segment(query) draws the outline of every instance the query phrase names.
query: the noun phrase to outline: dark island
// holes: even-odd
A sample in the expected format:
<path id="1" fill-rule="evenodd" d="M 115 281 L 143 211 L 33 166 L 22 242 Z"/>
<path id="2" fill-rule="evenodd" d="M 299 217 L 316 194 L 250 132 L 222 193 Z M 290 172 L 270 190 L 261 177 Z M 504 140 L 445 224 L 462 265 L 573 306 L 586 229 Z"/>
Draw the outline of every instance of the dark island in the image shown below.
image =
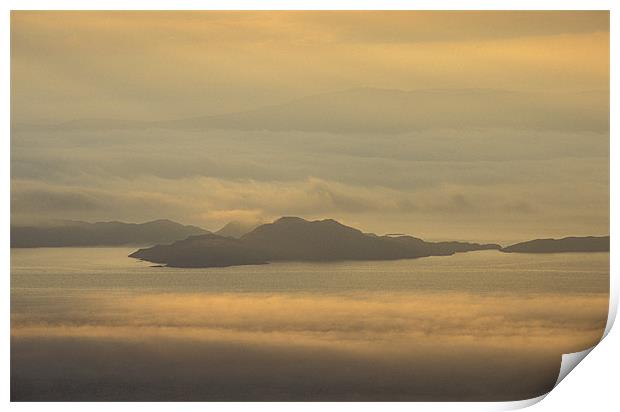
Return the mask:
<path id="1" fill-rule="evenodd" d="M 357 229 L 342 224 L 331 219 L 316 221 L 309 221 L 296 217 L 283 217 L 272 223 L 261 225 L 238 239 L 211 234 L 195 236 L 166 245 L 159 245 L 138 250 L 129 256 L 135 258 L 172 267 L 218 267 L 267 263 L 277 261 L 303 261 L 318 262 L 352 260 L 388 260 L 451 255 L 458 252 L 492 249 L 499 250 L 500 246 L 496 244 L 483 244 L 459 242 L 427 242 L 415 237 L 403 235 L 393 236 L 381 236 L 364 233 Z"/>
<path id="2" fill-rule="evenodd" d="M 610 248 L 610 236 L 601 236 L 599 237 L 589 236 L 587 237 L 568 237 L 560 239 L 539 239 L 518 243 L 501 249 L 501 251 L 509 253 L 556 253 L 579 252 L 609 252 Z"/>

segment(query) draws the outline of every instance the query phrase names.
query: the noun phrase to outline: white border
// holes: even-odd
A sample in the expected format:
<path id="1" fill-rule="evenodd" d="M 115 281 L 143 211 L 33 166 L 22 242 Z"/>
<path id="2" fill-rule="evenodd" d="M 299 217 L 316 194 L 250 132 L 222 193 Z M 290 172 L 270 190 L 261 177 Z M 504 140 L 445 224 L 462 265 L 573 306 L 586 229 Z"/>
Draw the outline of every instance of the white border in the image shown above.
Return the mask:
<path id="1" fill-rule="evenodd" d="M 2 212 L 3 222 L 0 232 L 4 288 L 2 303 L 4 314 L 0 320 L 4 336 L 1 342 L 4 359 L 0 381 L 3 403 L 9 401 L 10 370 L 9 366 L 10 312 L 10 252 L 9 247 L 10 205 L 9 198 L 10 188 L 10 10 L 44 9 L 113 10 L 194 10 L 201 9 L 224 10 L 246 9 L 255 10 L 353 10 L 357 9 L 400 10 L 411 9 L 424 10 L 611 10 L 611 123 L 610 136 L 611 182 L 617 182 L 619 170 L 617 134 L 618 82 L 615 74 L 618 69 L 618 11 L 620 7 L 614 1 L 592 0 L 588 1 L 566 0 L 519 0 L 515 1 L 487 0 L 466 1 L 450 0 L 435 1 L 429 0 L 409 1 L 387 0 L 380 1 L 370 0 L 351 1 L 339 0 L 290 1 L 264 0 L 233 0 L 214 2 L 195 0 L 174 1 L 168 0 L 91 0 L 87 2 L 74 0 L 43 1 L 39 0 L 3 1 L 4 11 L 0 21 L 2 60 L 2 123 L 3 132 L 0 151 L 3 192 Z M 619 364 L 616 347 L 620 347 L 620 336 L 613 330 L 588 357 L 593 359 L 568 376 L 557 389 L 553 390 L 548 400 L 535 406 L 539 410 L 580 410 L 594 406 L 596 410 L 609 410 L 618 405 L 615 381 Z M 243 408 L 270 412 L 294 408 L 300 410 L 340 410 L 344 405 L 337 403 L 174 403 L 117 403 L 112 407 L 123 409 L 146 408 L 150 411 L 169 409 L 202 410 L 206 407 L 221 411 L 233 411 Z M 544 396 L 531 400 L 501 403 L 363 403 L 348 406 L 360 410 L 380 409 L 403 410 L 413 408 L 424 410 L 505 410 L 529 406 L 541 400 Z M 618 281 L 617 270 L 619 266 L 617 255 L 619 244 L 614 235 L 618 232 L 618 222 L 613 211 L 620 210 L 618 188 L 610 183 L 611 207 L 611 286 L 610 313 L 605 334 L 610 332 L 618 308 Z M 14 403 L 9 406 L 17 411 L 40 407 L 53 411 L 81 410 L 85 408 L 102 411 L 112 405 L 104 403 L 90 403 L 86 405 L 78 403 Z M 587 367 L 588 373 L 578 373 Z M 590 397 L 593 392 L 597 398 Z"/>

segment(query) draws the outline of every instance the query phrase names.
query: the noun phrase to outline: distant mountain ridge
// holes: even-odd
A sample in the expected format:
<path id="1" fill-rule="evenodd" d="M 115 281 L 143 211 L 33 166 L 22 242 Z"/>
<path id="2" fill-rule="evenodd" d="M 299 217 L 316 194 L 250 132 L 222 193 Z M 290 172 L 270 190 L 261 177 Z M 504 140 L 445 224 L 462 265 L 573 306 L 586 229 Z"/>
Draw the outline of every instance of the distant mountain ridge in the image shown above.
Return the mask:
<path id="1" fill-rule="evenodd" d="M 162 219 L 144 223 L 102 222 L 93 223 L 74 221 L 67 222 L 59 226 L 45 227 L 11 226 L 11 248 L 50 247 L 91 246 L 147 245 L 152 245 L 160 243 L 167 243 L 186 238 L 193 235 L 206 234 L 210 232 L 196 226 L 184 225 L 166 219 Z"/>
<path id="2" fill-rule="evenodd" d="M 493 89 L 436 89 L 404 90 L 361 87 L 302 97 L 279 104 L 259 107 L 255 109 L 216 115 L 198 116 L 173 120 L 137 121 L 122 119 L 78 119 L 55 125 L 41 126 L 15 125 L 20 128 L 69 130 L 92 129 L 104 130 L 154 128 L 200 130 L 222 129 L 256 131 L 290 131 L 352 133 L 398 133 L 435 128 L 496 128 L 606 131 L 608 126 L 609 93 L 602 91 L 582 95 L 579 99 L 566 99 L 560 104 L 554 103 L 547 94 Z"/>
<path id="3" fill-rule="evenodd" d="M 610 236 L 601 236 L 599 237 L 589 236 L 587 237 L 568 237 L 560 239 L 537 239 L 515 244 L 501 249 L 501 251 L 509 253 L 556 253 L 579 252 L 609 252 L 610 248 Z"/>
<path id="4" fill-rule="evenodd" d="M 316 221 L 309 221 L 296 217 L 283 217 L 271 223 L 262 225 L 237 239 L 212 234 L 193 237 L 167 245 L 158 245 L 148 248 L 140 249 L 130 255 L 132 257 L 173 267 L 215 267 L 267 263 L 275 261 L 328 261 L 351 260 L 388 260 L 439 255 L 443 256 L 466 251 L 492 249 L 500 249 L 500 245 L 459 242 L 427 242 L 411 236 L 379 236 L 365 233 L 331 219 Z"/>
<path id="5" fill-rule="evenodd" d="M 237 238 L 241 237 L 247 233 L 253 230 L 261 224 L 259 223 L 248 223 L 236 221 L 231 221 L 224 226 L 220 229 L 214 232 L 216 235 Z"/>

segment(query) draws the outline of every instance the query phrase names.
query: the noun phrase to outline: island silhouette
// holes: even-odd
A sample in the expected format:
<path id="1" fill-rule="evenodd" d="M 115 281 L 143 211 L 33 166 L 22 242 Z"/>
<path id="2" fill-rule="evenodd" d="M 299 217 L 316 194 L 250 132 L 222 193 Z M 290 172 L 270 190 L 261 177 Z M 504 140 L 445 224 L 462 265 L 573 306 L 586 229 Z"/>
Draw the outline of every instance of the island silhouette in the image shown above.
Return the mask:
<path id="1" fill-rule="evenodd" d="M 138 250 L 128 256 L 172 267 L 223 267 L 227 266 L 261 264 L 276 261 L 310 261 L 314 262 L 348 260 L 388 260 L 439 255 L 450 255 L 457 252 L 486 249 L 500 249 L 500 245 L 457 242 L 427 242 L 411 236 L 380 236 L 365 233 L 331 219 L 308 221 L 298 217 L 283 217 L 271 223 L 261 225 L 237 239 L 213 234 L 198 235 L 167 245 L 159 245 Z"/>
<path id="2" fill-rule="evenodd" d="M 362 231 L 342 224 L 332 219 L 310 221 L 297 217 L 282 217 L 271 223 L 261 225 L 237 238 L 230 236 L 223 236 L 212 233 L 194 236 L 169 244 L 163 244 L 137 250 L 128 256 L 170 267 L 219 267 L 262 264 L 278 261 L 295 261 L 322 262 L 352 260 L 389 260 L 452 255 L 456 253 L 480 250 L 495 250 L 509 252 L 529 252 L 531 248 L 524 248 L 519 244 L 503 248 L 497 244 L 484 244 L 452 241 L 442 242 L 430 242 L 408 235 L 393 234 L 382 236 Z M 557 245 L 548 249 L 553 252 L 574 251 L 603 251 L 605 238 L 609 250 L 609 237 L 600 238 L 586 237 L 577 238 L 568 245 L 565 240 L 554 241 Z M 583 245 L 578 248 L 573 243 Z M 597 246 L 589 245 L 595 242 Z"/>
<path id="3" fill-rule="evenodd" d="M 383 236 L 365 232 L 330 219 L 310 221 L 299 217 L 282 217 L 271 223 L 262 224 L 231 221 L 214 233 L 196 226 L 182 224 L 166 219 L 162 219 L 141 223 L 64 221 L 52 226 L 11 226 L 11 248 L 125 246 L 143 246 L 131 254 L 130 257 L 171 267 L 219 267 L 262 264 L 278 261 L 297 261 L 322 262 L 352 260 L 389 260 L 452 255 L 456 253 L 483 250 L 495 250 L 508 253 L 608 252 L 610 247 L 609 236 L 568 237 L 560 239 L 536 239 L 504 247 L 494 243 L 483 244 L 459 241 L 429 242 L 403 233 L 390 233 Z"/>
<path id="4" fill-rule="evenodd" d="M 554 253 L 577 252 L 608 252 L 610 249 L 610 236 L 604 236 L 596 237 L 594 236 L 586 237 L 568 237 L 560 239 L 537 239 L 515 244 L 501 249 L 503 252 L 512 253 Z"/>

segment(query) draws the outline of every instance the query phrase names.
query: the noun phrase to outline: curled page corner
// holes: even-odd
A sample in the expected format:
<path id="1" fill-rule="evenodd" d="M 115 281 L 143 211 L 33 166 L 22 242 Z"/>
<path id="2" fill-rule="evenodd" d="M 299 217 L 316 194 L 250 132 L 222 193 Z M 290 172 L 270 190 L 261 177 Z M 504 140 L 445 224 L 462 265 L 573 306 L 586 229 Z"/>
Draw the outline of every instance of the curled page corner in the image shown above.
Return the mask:
<path id="1" fill-rule="evenodd" d="M 584 358 L 595 348 L 596 344 L 594 346 L 579 352 L 570 353 L 562 355 L 561 365 L 558 377 L 554 385 L 554 389 Z"/>
<path id="2" fill-rule="evenodd" d="M 595 344 L 594 346 L 579 352 L 563 354 L 559 373 L 556 381 L 554 385 L 554 389 L 596 346 Z M 518 401 L 502 402 L 500 409 L 503 410 L 515 410 L 529 407 L 543 400 L 551 391 L 537 397 Z"/>
<path id="3" fill-rule="evenodd" d="M 596 345 L 579 352 L 570 353 L 562 355 L 561 365 L 558 377 L 554 385 L 554 388 L 596 347 Z M 606 337 L 614 324 L 618 305 L 618 296 L 614 292 L 612 287 L 610 293 L 610 298 L 607 322 L 601 340 Z"/>
<path id="4" fill-rule="evenodd" d="M 562 355 L 561 365 L 558 377 L 554 385 L 554 388 L 596 347 L 596 345 L 579 352 L 570 353 Z M 618 306 L 618 300 L 617 291 L 612 287 L 610 291 L 610 299 L 607 323 L 601 340 L 606 337 L 614 324 Z"/>
<path id="5" fill-rule="evenodd" d="M 620 293 L 617 286 L 616 281 L 612 275 L 610 278 L 610 288 L 609 305 L 608 316 L 606 326 L 601 340 L 607 336 L 614 324 L 618 309 L 619 293 Z"/>
<path id="6" fill-rule="evenodd" d="M 578 352 L 563 354 L 559 374 L 554 386 L 554 388 L 594 349 L 597 345 Z M 605 329 L 601 338 L 601 342 L 606 337 L 613 326 L 617 314 L 618 306 L 618 289 L 613 287 L 613 278 L 611 279 L 612 285 L 610 288 L 610 295 L 608 317 Z M 503 405 L 503 410 L 512 410 L 525 408 L 533 405 L 544 399 L 550 392 L 549 392 L 540 396 L 533 398 L 519 401 L 507 402 Z"/>
<path id="7" fill-rule="evenodd" d="M 546 397 L 549 394 L 547 393 L 533 398 L 522 400 L 516 401 L 502 402 L 500 408 L 497 410 L 514 410 L 523 409 L 531 406 L 538 403 Z"/>
<path id="8" fill-rule="evenodd" d="M 554 386 L 554 388 L 597 346 L 595 345 L 580 352 L 578 352 L 563 354 L 559 374 Z M 543 400 L 551 391 L 537 397 L 518 401 L 501 402 L 500 410 L 515 410 L 529 407 Z M 611 288 L 610 293 L 610 298 L 607 323 L 601 340 L 606 337 L 614 324 L 618 306 L 618 296 L 616 291 Z"/>

